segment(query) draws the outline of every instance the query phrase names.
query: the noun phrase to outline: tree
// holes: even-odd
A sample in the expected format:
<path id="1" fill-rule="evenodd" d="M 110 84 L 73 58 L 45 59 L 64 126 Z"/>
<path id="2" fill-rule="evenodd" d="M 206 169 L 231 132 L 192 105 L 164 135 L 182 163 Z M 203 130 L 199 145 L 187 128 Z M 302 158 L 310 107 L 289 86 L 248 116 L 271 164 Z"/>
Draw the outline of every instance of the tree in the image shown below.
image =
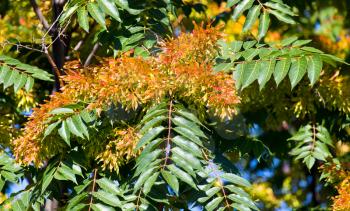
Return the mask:
<path id="1" fill-rule="evenodd" d="M 4 49 L 0 57 L 0 82 L 3 87 L 4 120 L 0 132 L 8 135 L 1 140 L 0 177 L 0 190 L 8 190 L 10 185 L 26 180 L 29 184 L 17 192 L 12 191 L 1 204 L 5 209 L 20 210 L 60 209 L 67 210 L 174 210 L 182 209 L 225 210 L 253 210 L 278 208 L 284 202 L 294 208 L 332 206 L 335 211 L 349 208 L 349 189 L 348 151 L 349 129 L 350 92 L 347 61 L 344 47 L 333 50 L 327 44 L 344 36 L 344 25 L 329 33 L 337 19 L 321 24 L 321 36 L 314 27 L 339 9 L 341 17 L 346 17 L 347 2 L 325 4 L 318 1 L 309 4 L 299 0 L 294 2 L 247 0 L 210 1 L 204 3 L 185 1 L 144 1 L 104 0 L 89 1 L 81 0 L 41 2 L 31 0 L 27 2 L 8 2 L 0 10 L 2 20 L 10 22 L 3 30 L 18 30 L 21 34 L 14 39 L 11 34 L 0 37 Z M 19 29 L 13 29 L 9 18 L 21 16 L 15 7 L 21 7 L 40 27 L 24 26 L 29 23 L 19 17 Z M 272 172 L 273 176 L 260 181 L 258 175 L 262 170 Z M 335 193 L 322 196 L 317 192 L 321 188 Z M 335 186 L 339 191 L 331 203 L 326 198 L 336 195 Z M 309 202 L 302 202 L 306 195 L 310 192 Z M 40 37 L 32 40 L 30 34 Z M 308 38 L 320 40 L 317 44 Z"/>

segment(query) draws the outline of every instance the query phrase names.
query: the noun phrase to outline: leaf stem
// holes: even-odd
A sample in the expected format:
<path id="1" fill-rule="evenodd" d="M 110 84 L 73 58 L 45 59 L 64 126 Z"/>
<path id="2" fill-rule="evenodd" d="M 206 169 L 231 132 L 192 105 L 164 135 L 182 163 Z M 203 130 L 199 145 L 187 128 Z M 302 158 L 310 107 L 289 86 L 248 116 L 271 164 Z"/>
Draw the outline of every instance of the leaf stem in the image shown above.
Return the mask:
<path id="1" fill-rule="evenodd" d="M 164 171 L 164 169 L 167 164 L 169 159 L 171 143 L 171 139 L 172 119 L 172 115 L 173 103 L 171 99 L 169 103 L 168 118 L 168 126 L 167 128 L 168 132 L 166 140 L 166 149 L 165 147 L 166 153 L 164 163 L 162 168 Z"/>
<path id="2" fill-rule="evenodd" d="M 87 210 L 91 211 L 91 207 L 93 203 L 93 199 L 92 192 L 96 191 L 95 190 L 96 182 L 97 173 L 97 169 L 95 167 L 94 171 L 93 182 L 91 193 L 89 205 L 89 209 Z"/>
<path id="3" fill-rule="evenodd" d="M 203 150 L 203 154 L 205 158 L 208 161 L 208 165 L 211 170 L 212 170 L 214 175 L 217 179 L 219 184 L 219 188 L 220 188 L 223 194 L 225 201 L 225 208 L 229 208 L 230 206 L 230 205 L 227 198 L 225 190 L 223 185 L 222 180 L 216 170 L 214 166 L 213 165 L 213 164 L 209 159 L 205 152 Z"/>

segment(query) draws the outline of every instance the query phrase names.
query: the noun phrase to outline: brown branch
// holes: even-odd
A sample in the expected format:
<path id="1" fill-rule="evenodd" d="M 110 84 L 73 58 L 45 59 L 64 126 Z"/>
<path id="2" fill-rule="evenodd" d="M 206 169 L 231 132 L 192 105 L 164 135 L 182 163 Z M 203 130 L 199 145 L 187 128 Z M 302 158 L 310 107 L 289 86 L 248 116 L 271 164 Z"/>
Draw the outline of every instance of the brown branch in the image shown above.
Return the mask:
<path id="1" fill-rule="evenodd" d="M 96 182 L 97 174 L 97 169 L 94 169 L 94 173 L 93 182 L 92 189 L 91 193 L 95 191 Z M 90 197 L 89 207 L 88 211 L 91 211 L 91 207 L 93 203 L 93 198 L 92 193 Z"/>
<path id="2" fill-rule="evenodd" d="M 36 15 L 39 19 L 45 30 L 48 31 L 50 27 L 50 25 L 48 23 L 46 19 L 42 13 L 35 0 L 30 0 L 30 4 L 31 4 Z"/>
<path id="3" fill-rule="evenodd" d="M 84 64 L 84 67 L 87 67 L 91 62 L 93 57 L 98 49 L 100 45 L 100 43 L 96 43 L 93 47 L 92 51 L 91 51 L 86 60 Z"/>
<path id="4" fill-rule="evenodd" d="M 43 45 L 44 52 L 49 62 L 53 69 L 56 76 L 55 79 L 57 84 L 56 85 L 56 86 L 59 85 L 58 90 L 55 91 L 58 91 L 60 86 L 61 88 L 64 84 L 61 78 L 61 74 L 60 71 L 57 66 L 50 54 L 49 55 L 48 49 L 43 42 L 42 46 Z"/>

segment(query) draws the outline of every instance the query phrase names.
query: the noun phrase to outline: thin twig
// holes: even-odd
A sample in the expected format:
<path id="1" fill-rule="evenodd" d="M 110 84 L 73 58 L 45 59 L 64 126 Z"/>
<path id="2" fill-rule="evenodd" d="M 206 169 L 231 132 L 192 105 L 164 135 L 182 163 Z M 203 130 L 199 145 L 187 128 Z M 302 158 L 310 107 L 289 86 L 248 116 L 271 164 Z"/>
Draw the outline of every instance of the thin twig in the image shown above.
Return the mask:
<path id="1" fill-rule="evenodd" d="M 23 45 L 19 43 L 12 43 L 6 40 L 7 41 L 5 41 L 1 43 L 0 44 L 2 47 L 3 48 L 7 45 L 17 46 L 16 47 L 17 49 L 22 48 L 29 50 L 36 51 L 36 52 L 45 53 L 43 50 L 38 49 L 28 46 Z"/>
<path id="2" fill-rule="evenodd" d="M 95 167 L 94 172 L 94 174 L 93 181 L 92 189 L 91 194 L 92 192 L 96 191 L 95 190 L 96 180 L 97 174 L 97 170 Z M 93 198 L 92 193 L 90 197 L 89 208 L 88 210 L 91 211 L 91 207 L 93 203 Z"/>
<path id="3" fill-rule="evenodd" d="M 96 43 L 93 47 L 92 51 L 91 51 L 86 60 L 84 64 L 84 67 L 87 67 L 91 62 L 93 57 L 98 49 L 100 45 L 100 43 Z"/>
<path id="4" fill-rule="evenodd" d="M 137 195 L 136 207 L 136 211 L 140 210 L 139 209 L 139 204 L 141 196 L 142 189 L 141 191 L 140 189 L 138 196 Z"/>
<path id="5" fill-rule="evenodd" d="M 48 48 L 56 41 L 59 39 L 61 40 L 60 37 L 65 35 L 64 34 L 64 33 L 69 25 L 70 22 L 68 22 L 63 29 L 64 30 L 61 30 L 58 34 L 47 47 Z"/>
<path id="6" fill-rule="evenodd" d="M 63 10 L 57 17 L 55 20 L 50 26 L 46 32 L 43 36 L 42 38 L 44 39 L 49 33 L 53 28 L 57 22 L 58 22 L 60 18 L 63 13 Z"/>

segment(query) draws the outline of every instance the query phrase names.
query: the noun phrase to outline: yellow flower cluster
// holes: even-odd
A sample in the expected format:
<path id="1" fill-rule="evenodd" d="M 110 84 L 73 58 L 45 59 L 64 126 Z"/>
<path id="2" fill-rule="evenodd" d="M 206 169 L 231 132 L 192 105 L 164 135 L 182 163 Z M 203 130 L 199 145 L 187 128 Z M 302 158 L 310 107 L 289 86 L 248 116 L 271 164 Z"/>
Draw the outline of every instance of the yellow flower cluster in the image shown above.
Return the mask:
<path id="1" fill-rule="evenodd" d="M 119 167 L 127 163 L 132 159 L 136 157 L 139 153 L 133 151 L 136 146 L 138 141 L 138 135 L 135 130 L 135 128 L 130 127 L 126 129 L 115 129 L 115 136 L 113 140 L 109 141 L 105 148 L 105 150 L 100 153 L 95 159 L 102 163 L 102 168 L 111 170 L 109 171 L 114 171 L 119 172 Z"/>

